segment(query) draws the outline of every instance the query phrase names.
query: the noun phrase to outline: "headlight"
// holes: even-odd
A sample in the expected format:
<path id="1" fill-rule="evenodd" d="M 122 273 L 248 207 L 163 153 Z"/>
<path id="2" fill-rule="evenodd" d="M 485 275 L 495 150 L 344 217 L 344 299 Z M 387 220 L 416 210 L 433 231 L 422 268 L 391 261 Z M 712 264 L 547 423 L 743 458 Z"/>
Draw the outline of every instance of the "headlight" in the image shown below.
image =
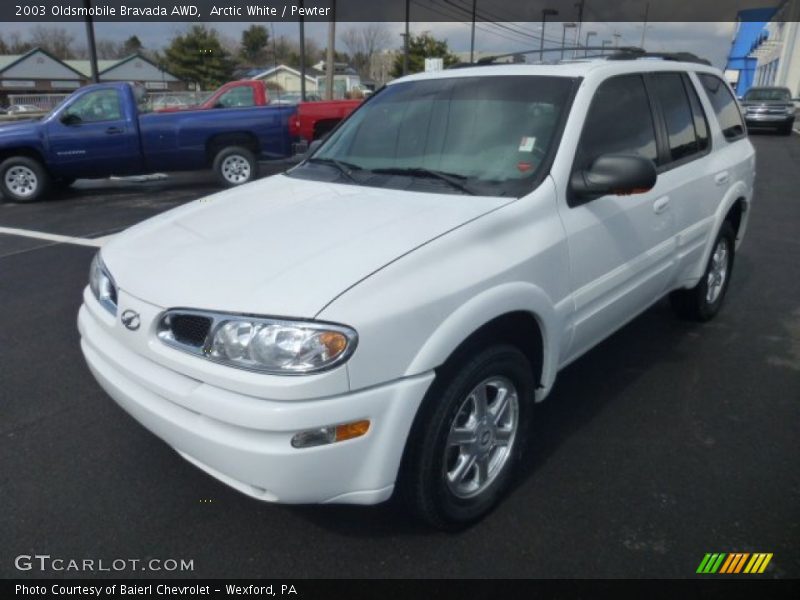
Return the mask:
<path id="1" fill-rule="evenodd" d="M 100 304 L 113 315 L 116 315 L 117 305 L 117 289 L 114 281 L 104 264 L 98 252 L 93 259 L 90 266 L 89 282 L 91 291 Z"/>
<path id="2" fill-rule="evenodd" d="M 180 309 L 175 309 L 165 314 L 159 322 L 158 337 L 167 344 L 234 367 L 275 374 L 304 374 L 327 370 L 347 360 L 354 350 L 357 342 L 357 333 L 349 327 L 333 324 L 241 316 Z"/>

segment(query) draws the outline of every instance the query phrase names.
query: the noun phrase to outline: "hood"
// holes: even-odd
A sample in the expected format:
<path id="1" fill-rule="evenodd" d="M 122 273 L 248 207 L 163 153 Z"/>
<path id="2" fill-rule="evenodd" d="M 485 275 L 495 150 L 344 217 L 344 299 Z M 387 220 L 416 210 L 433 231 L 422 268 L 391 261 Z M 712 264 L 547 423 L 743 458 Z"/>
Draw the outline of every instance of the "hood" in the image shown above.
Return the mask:
<path id="1" fill-rule="evenodd" d="M 289 317 L 311 318 L 340 293 L 392 261 L 436 237 L 509 202 L 508 198 L 425 193 L 308 181 L 278 175 L 207 197 L 143 222 L 116 236 L 102 251 L 104 261 L 120 289 L 163 308 L 182 307 Z"/>

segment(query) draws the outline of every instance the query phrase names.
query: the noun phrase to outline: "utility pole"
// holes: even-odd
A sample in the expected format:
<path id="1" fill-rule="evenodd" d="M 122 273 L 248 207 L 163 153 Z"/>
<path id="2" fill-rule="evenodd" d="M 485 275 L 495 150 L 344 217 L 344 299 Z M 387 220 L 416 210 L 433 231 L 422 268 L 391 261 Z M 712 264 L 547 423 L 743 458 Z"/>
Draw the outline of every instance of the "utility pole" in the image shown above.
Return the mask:
<path id="1" fill-rule="evenodd" d="M 326 60 L 326 99 L 333 100 L 333 91 L 335 63 L 335 0 L 334 0 L 332 14 L 328 24 L 328 44 Z"/>
<path id="2" fill-rule="evenodd" d="M 306 101 L 306 72 L 305 49 L 304 17 L 301 12 L 299 23 L 299 39 L 300 47 L 299 51 L 300 57 L 300 75 L 301 79 L 300 83 L 301 95 L 301 101 Z M 304 0 L 300 0 L 300 7 L 304 8 Z"/>
<path id="3" fill-rule="evenodd" d="M 542 21 L 540 43 L 540 62 L 543 62 L 544 43 L 545 37 L 545 32 L 546 20 L 547 16 L 554 16 L 559 14 L 558 11 L 559 10 L 546 8 L 542 10 Z"/>
<path id="4" fill-rule="evenodd" d="M 578 57 L 577 53 L 578 53 L 577 47 L 579 46 L 579 42 L 581 34 L 582 25 L 585 0 L 579 0 L 574 6 L 578 8 L 577 24 L 575 40 L 576 38 L 576 48 L 573 52 L 573 57 L 574 59 Z"/>
<path id="5" fill-rule="evenodd" d="M 84 6 L 86 9 L 87 14 L 86 19 L 86 27 L 89 55 L 90 59 L 91 77 L 93 83 L 99 83 L 99 78 L 96 47 L 93 24 L 93 20 L 90 15 L 91 11 L 91 0 L 84 0 Z"/>
<path id="6" fill-rule="evenodd" d="M 584 56 L 586 57 L 588 56 L 589 40 L 590 37 L 595 35 L 598 33 L 595 31 L 588 31 L 586 32 L 585 41 L 585 51 Z"/>
<path id="7" fill-rule="evenodd" d="M 615 32 L 611 35 L 613 35 L 614 41 L 614 46 L 616 49 L 619 45 L 619 39 L 621 38 L 621 34 L 619 32 Z"/>
<path id="8" fill-rule="evenodd" d="M 471 37 L 470 56 L 470 63 L 474 63 L 475 32 L 476 26 L 476 14 L 477 0 L 473 0 L 472 7 Z"/>
<path id="9" fill-rule="evenodd" d="M 410 6 L 410 0 L 405 0 L 405 33 L 403 35 L 404 42 L 403 59 L 403 75 L 408 75 L 409 43 L 409 28 Z"/>
<path id="10" fill-rule="evenodd" d="M 647 2 L 645 8 L 643 27 L 640 45 L 640 48 L 644 49 L 646 32 L 648 26 L 649 6 L 650 2 Z"/>
<path id="11" fill-rule="evenodd" d="M 571 28 L 575 28 L 577 27 L 576 23 L 563 23 L 562 45 L 561 56 L 561 60 L 564 61 L 565 46 L 566 34 L 566 30 Z"/>

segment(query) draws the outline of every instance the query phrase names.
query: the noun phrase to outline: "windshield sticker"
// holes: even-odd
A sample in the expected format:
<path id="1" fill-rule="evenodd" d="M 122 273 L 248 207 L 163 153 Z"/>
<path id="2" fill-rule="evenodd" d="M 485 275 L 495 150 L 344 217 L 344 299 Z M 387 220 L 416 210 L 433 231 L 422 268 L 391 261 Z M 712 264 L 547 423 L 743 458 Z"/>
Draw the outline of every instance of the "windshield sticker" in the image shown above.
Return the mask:
<path id="1" fill-rule="evenodd" d="M 518 150 L 520 152 L 532 152 L 535 146 L 536 138 L 534 137 L 522 137 Z"/>

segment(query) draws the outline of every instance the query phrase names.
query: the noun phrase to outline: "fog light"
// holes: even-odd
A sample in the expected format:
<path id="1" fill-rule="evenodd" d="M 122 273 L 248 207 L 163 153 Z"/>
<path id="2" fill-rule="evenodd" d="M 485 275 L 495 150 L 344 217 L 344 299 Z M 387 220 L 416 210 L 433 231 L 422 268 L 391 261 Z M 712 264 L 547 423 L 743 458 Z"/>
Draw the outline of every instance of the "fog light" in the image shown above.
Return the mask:
<path id="1" fill-rule="evenodd" d="M 292 438 L 291 443 L 294 448 L 304 448 L 324 445 L 356 438 L 366 434 L 370 426 L 370 420 L 361 420 L 359 421 L 337 425 L 332 425 L 318 428 L 297 433 Z"/>

